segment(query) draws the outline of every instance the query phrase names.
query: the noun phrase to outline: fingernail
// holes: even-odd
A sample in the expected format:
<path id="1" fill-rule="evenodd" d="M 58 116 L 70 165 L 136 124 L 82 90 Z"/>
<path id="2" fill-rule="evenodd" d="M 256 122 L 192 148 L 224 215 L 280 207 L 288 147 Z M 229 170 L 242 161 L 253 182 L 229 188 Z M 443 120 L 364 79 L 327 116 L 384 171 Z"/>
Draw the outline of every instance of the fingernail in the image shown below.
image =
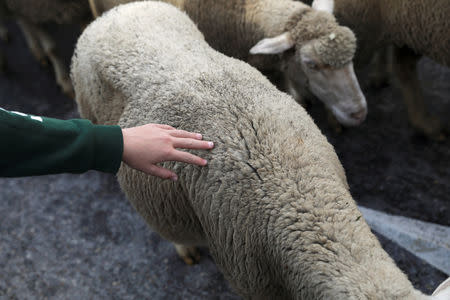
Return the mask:
<path id="1" fill-rule="evenodd" d="M 207 164 L 207 160 L 204 159 L 203 162 L 204 166 L 205 165 Z"/>
<path id="2" fill-rule="evenodd" d="M 214 143 L 212 142 L 208 142 L 209 147 L 212 148 L 214 147 Z"/>
<path id="3" fill-rule="evenodd" d="M 176 181 L 178 180 L 178 176 L 177 175 L 173 175 L 172 177 L 171 175 L 171 180 Z"/>
<path id="4" fill-rule="evenodd" d="M 200 134 L 196 134 L 197 139 L 202 139 L 202 135 Z"/>

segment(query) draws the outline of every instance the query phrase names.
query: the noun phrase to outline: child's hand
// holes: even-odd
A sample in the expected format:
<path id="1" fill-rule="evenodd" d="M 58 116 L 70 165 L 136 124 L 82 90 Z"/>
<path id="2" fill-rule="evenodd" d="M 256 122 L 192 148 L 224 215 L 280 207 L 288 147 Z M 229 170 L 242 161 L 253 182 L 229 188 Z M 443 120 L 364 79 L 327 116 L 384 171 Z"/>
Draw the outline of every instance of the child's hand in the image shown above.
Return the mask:
<path id="1" fill-rule="evenodd" d="M 202 135 L 197 133 L 193 133 L 182 130 L 178 130 L 168 125 L 154 124 L 148 124 L 142 126 L 124 129 L 122 128 L 124 148 L 122 160 L 129 166 L 135 169 L 145 172 L 145 173 L 167 179 L 177 180 L 177 176 L 174 172 L 156 165 L 158 163 L 166 161 L 176 161 L 194 164 L 202 166 L 206 165 L 207 161 L 190 153 L 178 150 L 175 148 L 196 149 L 211 149 L 215 146 L 212 142 L 202 141 Z"/>

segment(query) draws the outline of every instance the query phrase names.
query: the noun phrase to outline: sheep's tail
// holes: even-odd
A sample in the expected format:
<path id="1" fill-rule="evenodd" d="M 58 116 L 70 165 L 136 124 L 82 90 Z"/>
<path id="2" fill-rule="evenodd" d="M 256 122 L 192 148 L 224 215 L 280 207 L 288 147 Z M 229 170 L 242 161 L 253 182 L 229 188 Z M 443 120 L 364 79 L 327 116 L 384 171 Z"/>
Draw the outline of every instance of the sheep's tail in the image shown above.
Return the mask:
<path id="1" fill-rule="evenodd" d="M 98 17 L 99 15 L 98 16 L 98 12 L 95 2 L 95 0 L 88 0 L 92 15 L 93 15 L 94 19 Z"/>

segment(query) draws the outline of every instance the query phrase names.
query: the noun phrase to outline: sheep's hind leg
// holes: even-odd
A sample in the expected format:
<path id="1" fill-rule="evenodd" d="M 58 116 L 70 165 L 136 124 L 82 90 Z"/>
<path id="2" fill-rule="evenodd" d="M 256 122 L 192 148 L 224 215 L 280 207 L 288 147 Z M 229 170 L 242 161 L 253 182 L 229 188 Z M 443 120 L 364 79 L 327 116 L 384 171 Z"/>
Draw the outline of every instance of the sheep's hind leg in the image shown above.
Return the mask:
<path id="1" fill-rule="evenodd" d="M 38 28 L 37 31 L 40 42 L 45 53 L 49 59 L 53 66 L 54 71 L 55 75 L 56 81 L 66 95 L 73 99 L 75 96 L 74 91 L 69 74 L 66 67 L 59 56 L 56 55 L 56 48 L 55 44 L 53 40 L 47 33 L 42 30 Z"/>
<path id="2" fill-rule="evenodd" d="M 175 248 L 179 256 L 183 259 L 186 264 L 191 265 L 195 264 L 199 262 L 201 257 L 199 252 L 197 248 L 193 246 L 186 246 L 179 244 L 174 243 Z"/>
<path id="3" fill-rule="evenodd" d="M 56 54 L 56 47 L 52 38 L 45 32 L 35 25 L 28 22 L 22 19 L 23 20 L 19 20 L 19 24 L 25 36 L 28 45 L 31 51 L 38 61 L 45 65 L 48 58 L 53 66 L 56 81 L 66 95 L 74 99 L 74 91 L 69 74 L 63 62 Z"/>
<path id="4" fill-rule="evenodd" d="M 39 63 L 43 65 L 47 65 L 47 62 L 45 53 L 40 44 L 39 40 L 38 35 L 33 25 L 23 19 L 18 19 L 17 22 L 23 33 L 25 38 L 25 40 L 32 54 Z"/>
<path id="5" fill-rule="evenodd" d="M 445 137 L 441 123 L 438 118 L 431 116 L 428 112 L 424 99 L 418 78 L 416 66 L 417 62 L 420 57 L 408 48 L 395 48 L 393 70 L 399 83 L 407 109 L 409 120 L 413 127 L 427 136 L 427 137 L 438 140 L 443 140 Z"/>

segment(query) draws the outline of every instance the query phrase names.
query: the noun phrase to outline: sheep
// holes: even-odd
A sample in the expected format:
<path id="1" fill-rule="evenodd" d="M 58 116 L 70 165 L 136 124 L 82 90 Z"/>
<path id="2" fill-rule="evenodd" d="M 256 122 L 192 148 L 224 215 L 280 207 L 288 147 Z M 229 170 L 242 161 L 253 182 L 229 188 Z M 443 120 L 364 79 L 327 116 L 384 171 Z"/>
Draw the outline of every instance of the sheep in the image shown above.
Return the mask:
<path id="1" fill-rule="evenodd" d="M 282 73 L 284 87 L 300 104 L 308 89 L 330 109 L 340 123 L 346 126 L 356 126 L 365 120 L 367 112 L 367 103 L 354 73 L 352 60 L 356 46 L 354 34 L 347 28 L 338 25 L 332 15 L 328 13 L 331 9 L 329 0 L 315 0 L 312 7 L 290 0 L 271 0 L 267 1 L 257 0 L 165 0 L 186 12 L 197 25 L 211 46 L 227 55 L 244 60 L 266 73 Z M 95 16 L 117 5 L 131 0 L 89 0 Z"/>
<path id="2" fill-rule="evenodd" d="M 72 98 L 75 97 L 67 68 L 59 56 L 57 55 L 55 42 L 42 25 L 49 23 L 66 24 L 78 24 L 84 26 L 92 19 L 91 13 L 88 1 L 68 0 L 41 0 L 37 1 L 19 0 L 0 0 L 0 9 L 2 18 L 12 17 L 16 19 L 18 24 L 23 32 L 27 43 L 34 57 L 41 63 L 45 65 L 47 57 L 54 68 L 55 78 L 57 83 L 65 94 Z"/>
<path id="3" fill-rule="evenodd" d="M 444 130 L 440 121 L 428 113 L 426 108 L 417 74 L 416 65 L 422 54 L 428 56 L 437 62 L 446 66 L 450 66 L 450 1 L 446 0 L 398 0 L 394 1 L 364 0 L 355 1 L 351 0 L 335 0 L 334 13 L 339 23 L 350 28 L 354 31 L 358 41 L 357 61 L 366 64 L 374 53 L 379 49 L 395 44 L 393 71 L 401 89 L 406 106 L 410 123 L 418 131 L 433 139 L 444 139 Z"/>
<path id="4" fill-rule="evenodd" d="M 188 261 L 196 257 L 195 246 L 208 246 L 215 261 L 234 289 L 246 299 L 431 299 L 415 289 L 382 248 L 363 218 L 350 194 L 344 171 L 334 150 L 306 112 L 292 97 L 276 89 L 263 75 L 243 61 L 228 57 L 212 49 L 187 15 L 167 3 L 146 1 L 132 3 L 114 8 L 89 25 L 78 40 L 72 62 L 71 74 L 81 115 L 101 124 L 118 124 L 124 128 L 152 122 L 171 124 L 178 128 L 203 133 L 206 139 L 215 141 L 215 148 L 202 156 L 208 159 L 208 166 L 201 167 L 173 162 L 162 164 L 179 174 L 178 182 L 167 181 L 133 170 L 123 163 L 117 175 L 122 190 L 147 223 L 163 237 L 175 243 L 177 251 Z"/>

